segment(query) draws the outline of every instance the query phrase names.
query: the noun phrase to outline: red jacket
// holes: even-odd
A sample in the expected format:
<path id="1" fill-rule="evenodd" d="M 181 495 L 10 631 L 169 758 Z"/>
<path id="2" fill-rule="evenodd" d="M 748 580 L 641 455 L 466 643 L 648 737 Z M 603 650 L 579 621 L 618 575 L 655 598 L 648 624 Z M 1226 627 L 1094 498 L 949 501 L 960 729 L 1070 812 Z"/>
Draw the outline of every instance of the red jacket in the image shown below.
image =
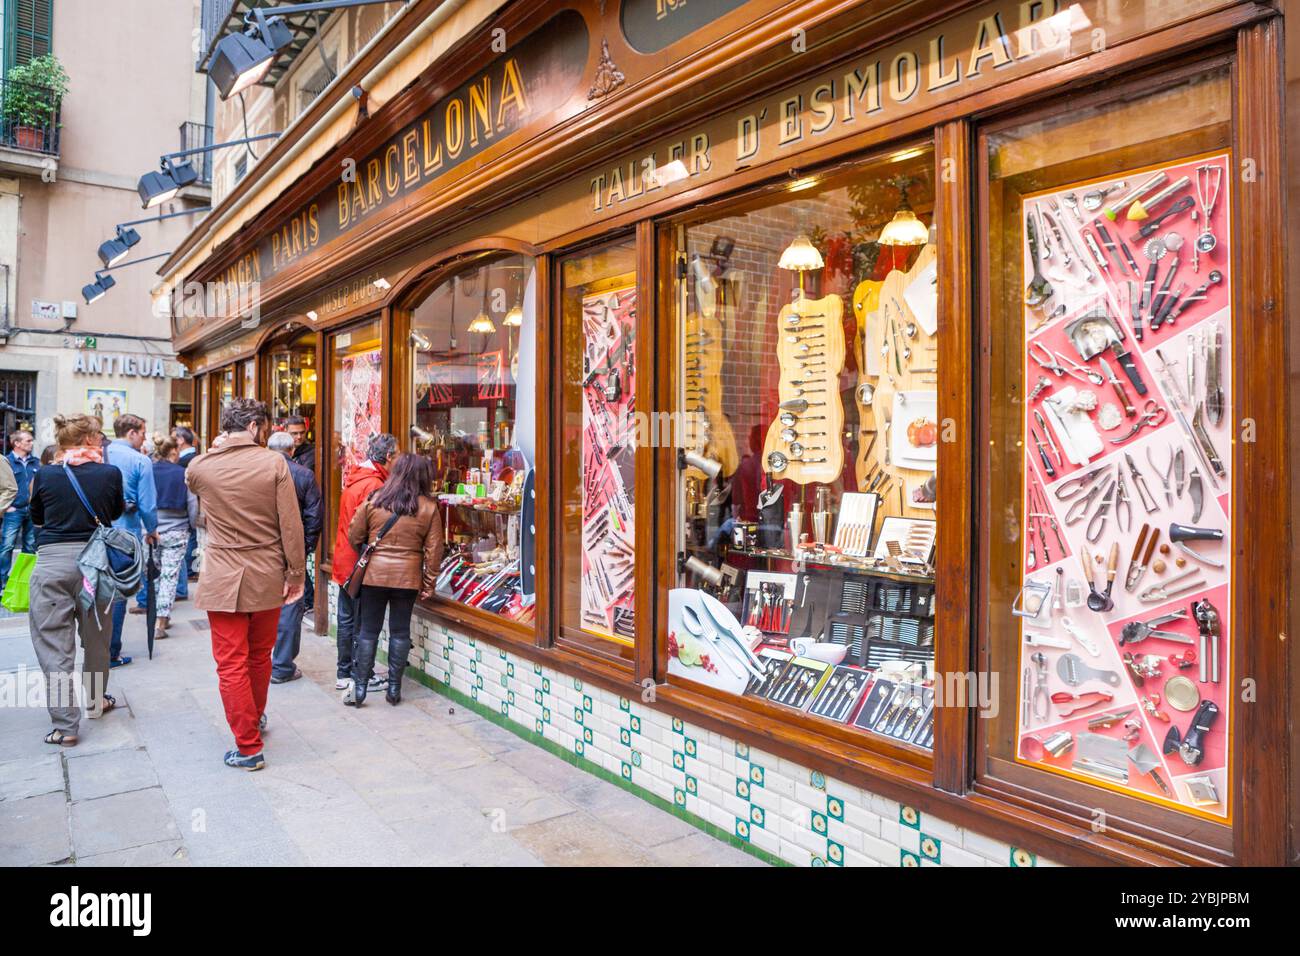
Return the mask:
<path id="1" fill-rule="evenodd" d="M 356 511 L 371 493 L 381 487 L 389 475 L 382 465 L 368 461 L 352 470 L 345 483 L 340 498 L 338 521 L 333 555 L 332 576 L 334 581 L 341 585 L 345 584 L 355 566 L 359 556 L 348 540 L 348 530 Z"/>

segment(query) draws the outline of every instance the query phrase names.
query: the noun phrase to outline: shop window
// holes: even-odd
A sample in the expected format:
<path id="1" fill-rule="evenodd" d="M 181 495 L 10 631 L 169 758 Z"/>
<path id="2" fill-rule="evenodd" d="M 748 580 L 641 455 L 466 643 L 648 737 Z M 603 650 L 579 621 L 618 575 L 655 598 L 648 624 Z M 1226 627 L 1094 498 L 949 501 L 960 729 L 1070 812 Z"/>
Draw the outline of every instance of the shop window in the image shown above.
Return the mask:
<path id="1" fill-rule="evenodd" d="M 520 622 L 531 623 L 536 604 L 532 475 L 535 461 L 535 353 L 534 266 L 530 257 L 508 256 L 479 262 L 440 282 L 413 311 L 409 333 L 413 363 L 413 406 L 411 437 L 414 450 L 433 459 L 449 548 L 436 586 L 439 597 Z"/>
<path id="2" fill-rule="evenodd" d="M 638 308 L 635 240 L 631 237 L 564 259 L 560 265 L 561 405 L 561 442 L 559 470 L 560 626 L 570 636 L 587 635 L 631 647 L 634 639 L 636 530 L 634 521 L 636 441 L 635 418 L 636 369 L 634 360 Z"/>
<path id="3" fill-rule="evenodd" d="M 816 176 L 730 204 L 722 212 L 677 227 L 679 422 L 679 585 L 669 596 L 668 673 L 772 707 L 921 749 L 931 749 L 934 731 L 936 476 L 942 435 L 937 413 L 937 316 L 933 149 L 927 146 Z"/>
<path id="4" fill-rule="evenodd" d="M 240 363 L 241 375 L 241 396 L 251 398 L 256 397 L 256 360 L 250 359 Z"/>
<path id="5" fill-rule="evenodd" d="M 307 329 L 291 339 L 272 346 L 267 357 L 271 388 L 271 415 L 280 423 L 292 415 L 304 418 L 307 428 L 305 442 L 314 442 L 316 438 L 316 417 L 318 382 L 316 354 L 316 334 Z"/>
<path id="6" fill-rule="evenodd" d="M 380 323 L 373 320 L 331 336 L 329 353 L 332 390 L 333 418 L 329 440 L 330 452 L 327 460 L 332 463 L 332 473 L 328 479 L 327 496 L 329 513 L 326 527 L 336 529 L 341 489 L 346 486 L 356 469 L 366 462 L 370 438 L 383 431 L 383 370 Z M 331 548 L 334 541 L 331 537 L 326 543 Z"/>
<path id="7" fill-rule="evenodd" d="M 990 130 L 981 139 L 987 171 L 989 348 L 987 545 L 989 670 L 1000 678 L 1000 706 L 979 723 L 986 755 L 983 773 L 1148 824 L 1161 820 L 1165 807 L 1223 824 L 1230 819 L 1232 641 L 1230 590 L 1232 438 L 1232 216 L 1235 165 L 1229 150 L 1232 112 L 1227 74 L 1215 71 L 1124 97 Z"/>
<path id="8" fill-rule="evenodd" d="M 235 396 L 235 367 L 231 365 L 222 370 L 219 374 L 219 394 L 218 427 L 221 413 Z"/>

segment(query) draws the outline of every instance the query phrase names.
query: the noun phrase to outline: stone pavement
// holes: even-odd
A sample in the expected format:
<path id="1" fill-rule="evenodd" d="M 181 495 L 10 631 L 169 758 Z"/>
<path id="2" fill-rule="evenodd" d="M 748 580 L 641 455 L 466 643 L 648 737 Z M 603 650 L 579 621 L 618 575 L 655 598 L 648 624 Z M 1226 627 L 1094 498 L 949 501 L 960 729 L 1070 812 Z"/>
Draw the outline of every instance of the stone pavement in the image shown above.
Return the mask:
<path id="1" fill-rule="evenodd" d="M 761 865 L 758 861 L 640 799 L 561 760 L 408 679 L 402 705 L 393 709 L 377 694 L 359 711 L 342 705 L 334 688 L 334 643 L 304 627 L 300 681 L 270 687 L 265 770 L 251 774 L 224 767 L 220 757 L 232 744 L 219 699 L 205 616 L 184 602 L 177 606 L 170 637 L 157 643 L 152 662 L 145 651 L 143 616 L 129 615 L 124 649 L 135 662 L 111 672 L 109 688 L 120 708 L 98 721 L 82 720 L 80 744 L 58 749 L 41 742 L 50 727 L 45 708 L 0 708 L 0 865 L 588 865 L 639 866 Z M 0 619 L 0 675 L 36 666 L 24 617 Z"/>

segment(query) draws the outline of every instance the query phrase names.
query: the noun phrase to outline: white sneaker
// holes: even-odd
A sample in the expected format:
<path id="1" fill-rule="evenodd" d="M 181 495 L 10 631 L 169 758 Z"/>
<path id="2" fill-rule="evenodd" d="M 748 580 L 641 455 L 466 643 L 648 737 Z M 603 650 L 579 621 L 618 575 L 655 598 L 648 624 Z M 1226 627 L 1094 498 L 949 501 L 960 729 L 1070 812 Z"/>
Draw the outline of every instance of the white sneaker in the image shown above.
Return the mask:
<path id="1" fill-rule="evenodd" d="M 368 690 L 379 690 L 386 689 L 387 683 L 387 674 L 383 675 L 373 675 L 367 684 Z"/>
<path id="2" fill-rule="evenodd" d="M 354 685 L 351 680 L 346 680 L 344 692 L 341 697 L 342 703 L 350 706 L 355 705 L 356 700 L 355 696 Z"/>
<path id="3" fill-rule="evenodd" d="M 350 678 L 338 678 L 335 685 L 335 689 L 340 690 L 344 690 L 350 685 Z"/>

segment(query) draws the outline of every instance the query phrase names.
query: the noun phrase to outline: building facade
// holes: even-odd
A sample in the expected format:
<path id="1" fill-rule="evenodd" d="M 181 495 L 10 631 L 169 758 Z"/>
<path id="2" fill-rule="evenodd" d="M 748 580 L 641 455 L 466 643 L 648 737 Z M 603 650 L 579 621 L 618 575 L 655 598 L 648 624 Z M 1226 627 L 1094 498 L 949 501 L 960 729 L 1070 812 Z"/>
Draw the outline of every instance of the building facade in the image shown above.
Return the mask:
<path id="1" fill-rule="evenodd" d="M 116 5 L 111 15 L 87 16 L 87 5 L 65 0 L 8 0 L 2 37 L 4 72 L 0 130 L 0 268 L 3 272 L 3 322 L 0 329 L 0 431 L 33 427 L 39 449 L 52 440 L 51 419 L 58 412 L 100 412 L 110 433 L 114 415 L 129 412 L 145 417 L 151 429 L 166 430 L 171 423 L 190 420 L 190 388 L 170 342 L 167 318 L 153 314 L 151 300 L 159 260 L 107 271 L 117 284 L 98 300 L 88 305 L 81 292 L 105 266 L 96 253 L 100 244 L 115 237 L 118 224 L 209 205 L 210 188 L 202 181 L 165 206 L 145 212 L 135 186 L 141 174 L 157 168 L 160 154 L 204 143 L 207 78 L 195 75 L 190 41 L 198 26 L 199 2 L 157 5 L 141 0 Z M 139 238 L 125 261 L 169 252 L 194 225 L 180 218 L 134 225 Z M 67 92 L 60 96 L 39 74 L 36 83 L 27 78 L 30 64 L 52 55 L 66 74 Z M 33 114 L 23 115 L 24 104 L 39 103 Z"/>
<path id="2" fill-rule="evenodd" d="M 1283 138 L 1300 61 L 1284 48 L 1285 5 L 1207 0 L 1170 4 L 580 0 L 564 4 L 419 1 L 381 6 L 367 43 L 341 14 L 318 23 L 285 9 L 294 33 L 225 125 L 264 122 L 283 132 L 255 164 L 219 180 L 217 206 L 162 266 L 175 347 L 192 372 L 197 430 L 209 440 L 228 397 L 251 394 L 310 421 L 330 514 L 371 433 L 388 430 L 435 463 L 449 546 L 436 597 L 418 608 L 416 670 L 432 686 L 549 749 L 772 861 L 798 865 L 1283 864 L 1294 859 L 1293 649 L 1294 376 L 1296 253 L 1269 238 L 1295 232 Z M 220 3 L 199 62 L 208 70 L 249 4 Z M 187 289 L 222 288 L 214 308 L 196 308 Z M 320 627 L 335 602 L 318 574 Z M 308 76 L 338 53 L 323 89 Z"/>

